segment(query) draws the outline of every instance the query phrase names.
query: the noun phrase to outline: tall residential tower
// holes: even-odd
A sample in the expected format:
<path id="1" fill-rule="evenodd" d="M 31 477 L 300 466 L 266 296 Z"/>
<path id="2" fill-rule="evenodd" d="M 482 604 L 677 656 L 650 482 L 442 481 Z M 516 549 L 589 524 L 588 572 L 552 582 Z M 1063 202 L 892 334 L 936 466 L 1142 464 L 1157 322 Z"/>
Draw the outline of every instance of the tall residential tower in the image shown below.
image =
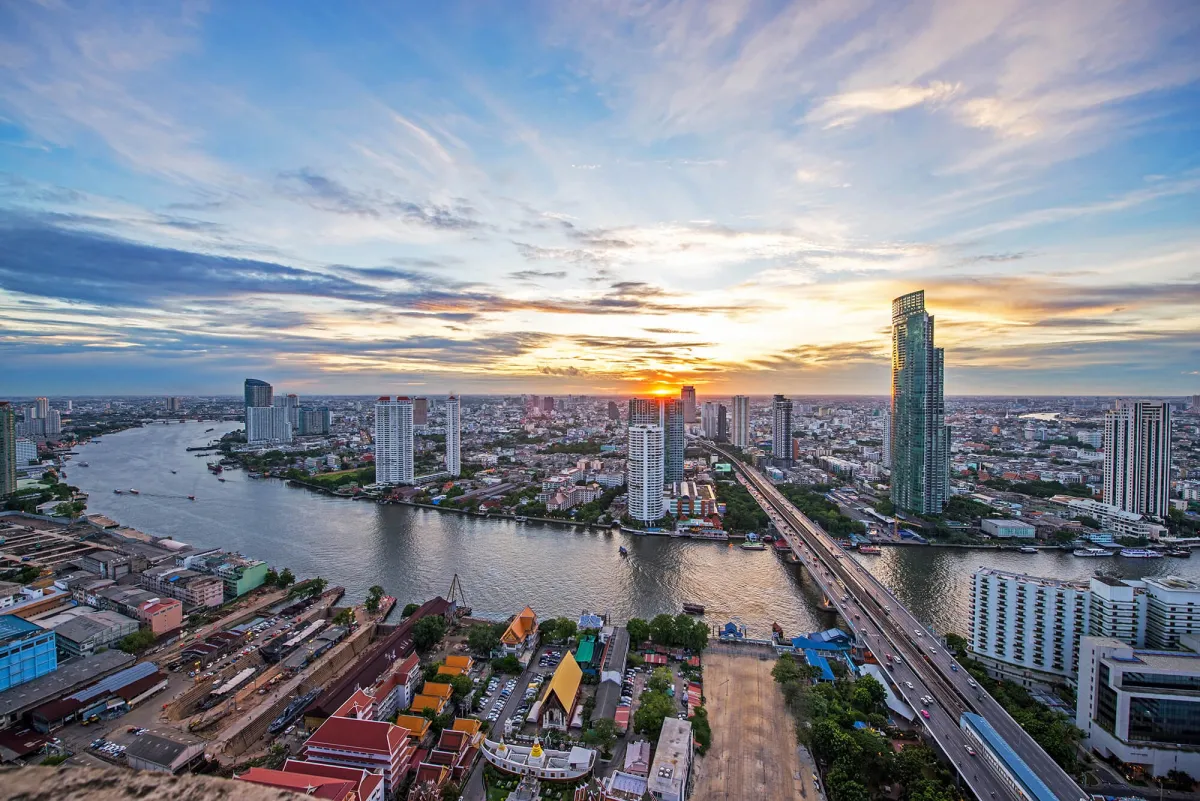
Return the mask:
<path id="1" fill-rule="evenodd" d="M 453 476 L 459 476 L 461 472 L 461 407 L 459 398 L 455 395 L 449 395 L 446 404 L 445 444 L 445 459 L 447 471 Z"/>
<path id="2" fill-rule="evenodd" d="M 944 349 L 934 347 L 934 318 L 925 311 L 923 290 L 895 298 L 892 304 L 893 351 L 892 372 L 891 423 L 892 502 L 900 509 L 919 514 L 941 514 L 949 498 L 950 431 L 945 424 L 945 408 L 943 391 Z"/>
<path id="3" fill-rule="evenodd" d="M 792 417 L 793 405 L 791 400 L 782 395 L 775 395 L 772 402 L 772 455 L 774 459 L 790 462 L 792 458 Z"/>
<path id="4" fill-rule="evenodd" d="M 16 453 L 15 412 L 13 408 L 8 401 L 0 401 L 0 497 L 4 497 L 15 492 L 17 488 L 16 467 L 17 460 Z"/>
<path id="5" fill-rule="evenodd" d="M 697 409 L 696 394 L 694 386 L 683 386 L 681 390 L 681 399 L 683 404 L 684 420 L 685 423 L 697 423 Z"/>
<path id="6" fill-rule="evenodd" d="M 375 407 L 375 430 L 374 434 L 376 483 L 385 484 L 410 484 L 414 483 L 413 408 L 412 398 L 398 397 L 393 401 L 390 396 L 380 396 Z"/>
<path id="7" fill-rule="evenodd" d="M 750 443 L 750 433 L 749 400 L 747 396 L 737 395 L 732 398 L 732 429 L 730 435 L 731 442 L 735 447 L 746 448 Z"/>
<path id="8" fill-rule="evenodd" d="M 628 513 L 634 519 L 647 524 L 664 517 L 663 489 L 664 485 L 664 435 L 662 426 L 654 423 L 636 423 L 629 426 L 628 435 L 627 481 Z"/>
<path id="9" fill-rule="evenodd" d="M 1171 409 L 1167 402 L 1133 401 L 1118 401 L 1115 408 L 1105 414 L 1103 494 L 1103 501 L 1125 511 L 1162 518 L 1167 516 L 1170 481 Z"/>

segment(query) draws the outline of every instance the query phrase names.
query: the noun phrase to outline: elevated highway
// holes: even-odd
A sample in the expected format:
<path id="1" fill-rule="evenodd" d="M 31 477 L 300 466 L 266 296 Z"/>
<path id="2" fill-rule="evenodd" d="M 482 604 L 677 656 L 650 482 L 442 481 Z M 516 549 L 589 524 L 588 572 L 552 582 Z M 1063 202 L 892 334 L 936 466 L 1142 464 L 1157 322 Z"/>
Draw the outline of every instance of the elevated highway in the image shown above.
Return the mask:
<path id="1" fill-rule="evenodd" d="M 1039 780 L 1061 801 L 1079 801 L 1089 797 L 980 685 L 959 665 L 936 638 L 872 574 L 850 557 L 824 530 L 800 512 L 767 478 L 718 446 L 703 443 L 729 460 L 742 482 L 769 516 L 826 596 L 859 638 L 883 663 L 889 653 L 901 660 L 888 671 L 898 694 L 912 707 L 925 713 L 919 719 L 959 773 L 962 780 L 979 799 L 1003 798 L 1020 799 L 1031 797 L 1017 791 L 967 750 L 971 743 L 958 724 L 963 711 L 976 712 L 987 719 Z"/>

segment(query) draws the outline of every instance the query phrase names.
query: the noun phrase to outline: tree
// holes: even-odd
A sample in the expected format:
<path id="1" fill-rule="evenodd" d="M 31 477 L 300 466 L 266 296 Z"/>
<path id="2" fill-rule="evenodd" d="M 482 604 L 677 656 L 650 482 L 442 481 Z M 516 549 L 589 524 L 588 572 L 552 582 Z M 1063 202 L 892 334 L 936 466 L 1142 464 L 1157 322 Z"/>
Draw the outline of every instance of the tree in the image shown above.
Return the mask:
<path id="1" fill-rule="evenodd" d="M 777 658 L 776 663 L 772 669 L 772 675 L 776 682 L 783 684 L 789 682 L 799 681 L 801 677 L 801 672 L 796 660 L 791 654 L 782 654 Z"/>
<path id="2" fill-rule="evenodd" d="M 405 605 L 402 611 L 402 618 L 406 618 L 411 616 L 416 611 L 420 608 L 420 605 L 416 603 L 409 603 Z"/>
<path id="3" fill-rule="evenodd" d="M 474 624 L 468 629 L 467 638 L 468 645 L 473 652 L 480 654 L 489 654 L 499 646 L 503 629 L 501 625 L 481 624 Z"/>
<path id="4" fill-rule="evenodd" d="M 491 665 L 495 672 L 516 675 L 521 673 L 523 669 L 520 662 L 515 656 L 510 654 L 503 657 L 492 660 Z"/>
<path id="5" fill-rule="evenodd" d="M 295 583 L 295 577 L 290 568 L 284 568 L 278 575 L 276 583 L 281 589 L 285 589 Z"/>
<path id="6" fill-rule="evenodd" d="M 379 585 L 374 585 L 369 588 L 364 605 L 366 609 L 369 613 L 374 614 L 378 612 L 380 607 L 382 598 L 384 594 L 384 588 Z"/>
<path id="7" fill-rule="evenodd" d="M 858 678 L 854 683 L 853 703 L 861 711 L 868 714 L 877 711 L 886 702 L 886 690 L 878 680 L 869 675 Z"/>
<path id="8" fill-rule="evenodd" d="M 627 621 L 626 628 L 630 643 L 636 647 L 650 638 L 650 626 L 645 620 L 638 618 L 634 618 Z"/>
<path id="9" fill-rule="evenodd" d="M 279 580 L 279 573 L 271 567 L 264 576 L 263 587 L 273 587 L 277 585 Z"/>
<path id="10" fill-rule="evenodd" d="M 589 744 L 599 746 L 602 752 L 610 754 L 617 738 L 617 733 L 615 721 L 607 718 L 600 718 L 592 721 L 592 728 L 584 735 L 584 741 Z"/>
<path id="11" fill-rule="evenodd" d="M 118 642 L 117 647 L 124 652 L 132 654 L 145 650 L 154 644 L 156 640 L 155 636 L 149 627 L 142 627 L 136 632 L 126 636 Z"/>
<path id="12" fill-rule="evenodd" d="M 454 699 L 460 699 L 464 698 L 475 688 L 469 676 L 462 674 L 451 676 L 449 683 L 452 689 Z"/>
<path id="13" fill-rule="evenodd" d="M 347 607 L 340 610 L 333 619 L 333 623 L 336 625 L 348 626 L 354 622 L 355 622 L 355 616 L 352 608 Z"/>
<path id="14" fill-rule="evenodd" d="M 413 642 L 418 650 L 427 651 L 442 640 L 446 632 L 446 623 L 444 619 L 436 614 L 418 620 L 412 630 Z"/>
<path id="15" fill-rule="evenodd" d="M 676 707 L 673 701 L 665 693 L 653 692 L 647 692 L 642 695 L 638 709 L 634 714 L 634 727 L 636 732 L 647 735 L 653 741 L 659 736 L 664 719 L 674 715 Z"/>
<path id="16" fill-rule="evenodd" d="M 670 646 L 674 642 L 675 626 L 675 620 L 671 615 L 661 614 L 654 617 L 650 622 L 650 636 L 655 644 Z"/>
<path id="17" fill-rule="evenodd" d="M 663 667 L 659 667 L 654 670 L 647 681 L 646 686 L 652 692 L 666 693 L 667 689 L 672 685 L 673 677 L 669 668 Z"/>
<path id="18" fill-rule="evenodd" d="M 440 797 L 442 801 L 457 801 L 461 795 L 461 789 L 457 783 L 452 780 L 446 783 L 442 788 Z"/>

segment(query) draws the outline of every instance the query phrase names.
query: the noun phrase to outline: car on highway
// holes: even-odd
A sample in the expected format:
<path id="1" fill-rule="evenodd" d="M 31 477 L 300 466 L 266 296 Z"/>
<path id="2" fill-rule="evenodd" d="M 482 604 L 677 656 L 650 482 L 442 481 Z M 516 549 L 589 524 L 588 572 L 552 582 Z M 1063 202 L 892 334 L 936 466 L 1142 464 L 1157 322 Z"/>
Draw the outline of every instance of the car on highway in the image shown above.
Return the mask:
<path id="1" fill-rule="evenodd" d="M 911 690 L 915 689 L 914 685 L 910 681 L 906 681 L 904 682 L 906 687 Z"/>
<path id="2" fill-rule="evenodd" d="M 976 683 L 972 678 L 968 678 L 968 685 L 972 687 L 976 687 Z"/>
<path id="3" fill-rule="evenodd" d="M 973 757 L 976 756 L 976 752 L 974 748 L 969 745 L 964 745 L 965 749 L 968 754 Z"/>
<path id="4" fill-rule="evenodd" d="M 930 715 L 928 710 L 926 709 L 922 709 L 921 708 L 920 713 L 925 719 L 930 719 Z"/>

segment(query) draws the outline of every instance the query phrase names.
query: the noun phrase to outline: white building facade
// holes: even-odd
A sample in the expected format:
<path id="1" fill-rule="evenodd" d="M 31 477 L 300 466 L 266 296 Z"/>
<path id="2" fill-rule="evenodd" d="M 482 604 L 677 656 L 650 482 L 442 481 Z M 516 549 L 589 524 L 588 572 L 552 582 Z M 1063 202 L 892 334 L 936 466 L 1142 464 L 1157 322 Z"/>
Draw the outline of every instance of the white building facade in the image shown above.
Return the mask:
<path id="1" fill-rule="evenodd" d="M 1171 410 L 1168 402 L 1118 401 L 1116 408 L 1105 414 L 1103 494 L 1104 501 L 1124 511 L 1160 518 L 1167 516 L 1170 481 Z"/>
<path id="2" fill-rule="evenodd" d="M 394 401 L 388 396 L 381 396 L 375 405 L 375 428 L 374 432 L 376 483 L 385 484 L 414 484 L 413 405 L 411 398 L 398 396 Z"/>
<path id="3" fill-rule="evenodd" d="M 791 461 L 792 453 L 792 417 L 793 405 L 791 400 L 781 395 L 775 395 L 772 402 L 772 455 L 774 459 Z"/>
<path id="4" fill-rule="evenodd" d="M 664 438 L 662 426 L 655 424 L 637 424 L 629 426 L 627 468 L 628 514 L 634 519 L 647 524 L 660 519 L 664 516 L 663 492 L 664 480 Z"/>
<path id="5" fill-rule="evenodd" d="M 455 395 L 449 395 L 446 404 L 445 446 L 445 458 L 447 471 L 453 476 L 459 476 L 461 472 L 461 406 L 459 398 Z"/>
<path id="6" fill-rule="evenodd" d="M 737 395 L 732 398 L 732 423 L 730 435 L 731 442 L 735 447 L 746 448 L 750 443 L 750 428 L 749 397 L 742 395 Z"/>

